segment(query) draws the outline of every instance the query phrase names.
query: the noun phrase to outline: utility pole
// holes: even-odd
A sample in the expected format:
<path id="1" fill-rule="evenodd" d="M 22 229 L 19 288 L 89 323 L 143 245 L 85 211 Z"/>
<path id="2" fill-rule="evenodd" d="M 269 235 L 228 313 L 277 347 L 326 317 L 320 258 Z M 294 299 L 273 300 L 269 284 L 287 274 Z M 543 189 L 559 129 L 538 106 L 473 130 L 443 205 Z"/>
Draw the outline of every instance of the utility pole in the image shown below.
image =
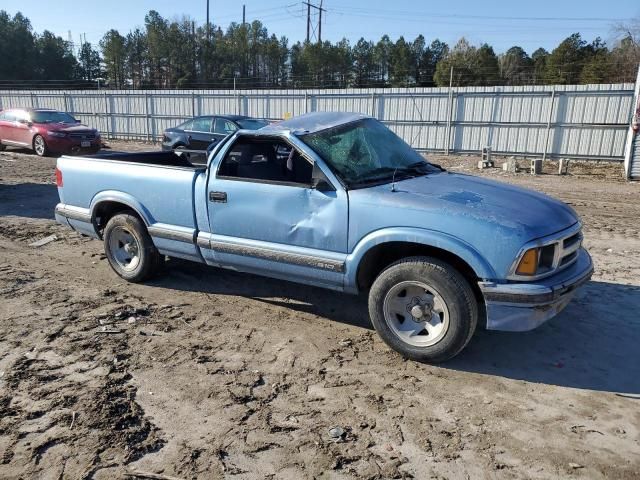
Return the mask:
<path id="1" fill-rule="evenodd" d="M 322 13 L 324 9 L 322 8 L 323 0 L 320 0 L 319 14 L 318 31 L 318 42 L 321 43 L 322 41 L 321 37 L 322 17 Z"/>
<path id="2" fill-rule="evenodd" d="M 209 42 L 210 38 L 210 1 L 208 0 L 206 2 L 206 33 L 207 39 Z"/>
<path id="3" fill-rule="evenodd" d="M 246 23 L 246 5 L 243 4 L 242 15 L 242 25 L 244 26 Z"/>
<path id="4" fill-rule="evenodd" d="M 307 25 L 306 42 L 309 43 L 310 39 L 310 23 L 311 21 L 310 16 L 310 12 L 311 4 L 308 2 L 306 2 L 307 8 Z"/>
<path id="5" fill-rule="evenodd" d="M 325 12 L 327 11 L 322 6 L 323 0 L 320 0 L 320 6 L 316 6 L 308 1 L 301 2 L 305 5 L 307 5 L 307 34 L 306 39 L 307 43 L 310 42 L 311 20 L 311 8 L 318 10 L 319 14 L 319 19 L 317 29 L 317 38 L 318 42 L 321 42 L 321 34 L 322 14 L 323 10 Z"/>

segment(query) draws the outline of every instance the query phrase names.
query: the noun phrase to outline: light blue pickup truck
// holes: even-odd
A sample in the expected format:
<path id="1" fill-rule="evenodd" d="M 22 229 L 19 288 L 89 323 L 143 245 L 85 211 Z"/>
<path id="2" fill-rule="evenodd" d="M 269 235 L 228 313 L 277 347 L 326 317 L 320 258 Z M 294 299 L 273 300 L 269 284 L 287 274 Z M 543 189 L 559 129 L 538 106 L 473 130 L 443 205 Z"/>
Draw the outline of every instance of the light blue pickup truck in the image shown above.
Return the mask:
<path id="1" fill-rule="evenodd" d="M 218 143 L 209 153 L 206 164 L 199 165 L 171 152 L 102 154 L 89 157 L 60 157 L 55 171 L 60 199 L 55 211 L 57 221 L 81 233 L 103 240 L 107 258 L 115 272 L 127 281 L 142 282 L 157 272 L 166 255 L 222 267 L 356 294 L 367 292 L 370 318 L 377 331 L 388 345 L 410 359 L 432 362 L 445 361 L 460 352 L 470 340 L 477 326 L 493 330 L 522 331 L 533 329 L 564 309 L 578 287 L 590 279 L 593 271 L 591 258 L 582 245 L 581 223 L 575 212 L 567 205 L 542 194 L 469 175 L 450 173 L 426 160 L 379 121 L 356 113 L 312 113 L 268 126 L 256 131 L 238 131 Z"/>

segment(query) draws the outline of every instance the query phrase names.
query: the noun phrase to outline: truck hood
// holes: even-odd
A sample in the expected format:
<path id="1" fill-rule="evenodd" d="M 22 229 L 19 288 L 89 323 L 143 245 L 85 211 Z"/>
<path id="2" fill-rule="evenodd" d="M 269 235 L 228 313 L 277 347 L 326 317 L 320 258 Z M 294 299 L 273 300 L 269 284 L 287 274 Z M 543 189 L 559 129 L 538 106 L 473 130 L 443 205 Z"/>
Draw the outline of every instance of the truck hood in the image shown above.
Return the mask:
<path id="1" fill-rule="evenodd" d="M 529 240 L 549 235 L 569 227 L 578 221 L 578 217 L 574 210 L 564 203 L 544 194 L 523 188 L 475 176 L 460 174 L 442 173 L 419 177 L 396 183 L 394 193 L 399 201 L 417 209 L 438 207 L 443 214 L 447 212 L 459 215 L 472 216 L 477 219 L 528 232 Z M 382 190 L 392 191 L 390 184 L 376 187 Z"/>
<path id="2" fill-rule="evenodd" d="M 497 272 L 504 272 L 524 245 L 530 241 L 556 233 L 573 225 L 578 221 L 578 217 L 571 207 L 546 195 L 518 187 L 474 176 L 442 172 L 396 182 L 394 190 L 390 184 L 349 191 L 350 216 L 349 233 L 349 247 L 353 248 L 359 239 L 376 230 L 397 227 L 413 227 L 439 232 L 456 238 L 471 246 L 493 265 Z"/>

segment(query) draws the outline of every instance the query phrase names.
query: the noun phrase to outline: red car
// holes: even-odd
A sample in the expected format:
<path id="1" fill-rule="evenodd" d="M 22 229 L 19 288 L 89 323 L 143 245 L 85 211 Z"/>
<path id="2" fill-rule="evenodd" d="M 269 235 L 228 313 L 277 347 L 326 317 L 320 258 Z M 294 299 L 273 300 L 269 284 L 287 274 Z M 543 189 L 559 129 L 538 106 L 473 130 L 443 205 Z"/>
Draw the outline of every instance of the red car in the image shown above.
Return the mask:
<path id="1" fill-rule="evenodd" d="M 22 147 L 34 150 L 37 155 L 42 156 L 55 153 L 94 153 L 101 149 L 102 142 L 98 131 L 82 124 L 72 116 L 67 113 L 49 109 L 7 109 L 0 112 L 0 150 L 4 150 L 6 146 Z"/>

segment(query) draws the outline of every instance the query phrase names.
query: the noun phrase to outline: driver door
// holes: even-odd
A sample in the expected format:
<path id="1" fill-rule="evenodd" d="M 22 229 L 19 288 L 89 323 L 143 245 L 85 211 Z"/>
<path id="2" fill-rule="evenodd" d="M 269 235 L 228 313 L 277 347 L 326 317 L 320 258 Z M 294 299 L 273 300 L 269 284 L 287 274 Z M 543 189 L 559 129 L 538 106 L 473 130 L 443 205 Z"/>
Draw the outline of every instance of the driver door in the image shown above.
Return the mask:
<path id="1" fill-rule="evenodd" d="M 216 166 L 212 165 L 212 172 L 207 190 L 211 239 L 214 263 L 245 271 L 336 288 L 343 285 L 344 265 L 347 251 L 348 203 L 346 191 L 326 183 L 323 188 L 314 188 L 314 167 L 310 160 L 281 138 L 239 136 Z"/>

